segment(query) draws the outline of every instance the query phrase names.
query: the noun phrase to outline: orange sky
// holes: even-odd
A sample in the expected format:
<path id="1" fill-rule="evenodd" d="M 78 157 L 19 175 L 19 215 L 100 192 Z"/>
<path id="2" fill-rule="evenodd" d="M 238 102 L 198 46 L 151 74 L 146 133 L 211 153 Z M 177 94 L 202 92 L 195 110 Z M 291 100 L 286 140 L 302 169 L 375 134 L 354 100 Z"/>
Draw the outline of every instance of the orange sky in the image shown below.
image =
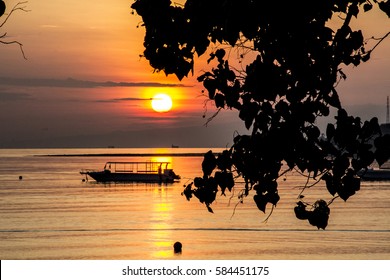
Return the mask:
<path id="1" fill-rule="evenodd" d="M 203 103 L 205 98 L 200 96 L 202 87 L 196 82 L 196 77 L 206 66 L 203 59 L 195 65 L 195 76 L 179 82 L 175 76 L 166 77 L 162 74 L 154 74 L 147 61 L 138 57 L 143 51 L 144 28 L 137 26 L 141 18 L 131 13 L 132 0 L 83 0 L 30 0 L 26 5 L 30 13 L 16 12 L 1 31 L 8 33 L 9 39 L 22 41 L 28 60 L 24 60 L 16 45 L 0 45 L 0 77 L 19 78 L 20 82 L 12 85 L 0 84 L 0 147 L 14 146 L 65 145 L 95 145 L 146 145 L 169 146 L 173 144 L 183 146 L 225 146 L 231 143 L 234 130 L 242 127 L 235 112 L 225 112 L 206 128 L 205 124 Z M 376 113 L 384 122 L 386 96 L 390 94 L 390 79 L 388 73 L 390 66 L 390 38 L 375 51 L 371 61 L 357 69 L 348 69 L 349 78 L 338 88 L 343 99 L 356 113 L 369 117 Z M 86 81 L 103 82 L 107 81 L 179 84 L 186 87 L 87 87 L 83 88 L 48 86 L 41 81 L 39 85 L 25 85 L 24 79 L 65 79 L 71 78 Z M 173 110 L 164 114 L 153 112 L 150 107 L 148 98 L 161 91 L 169 92 L 174 100 Z M 371 35 L 378 36 L 390 31 L 390 21 L 383 15 L 374 14 L 365 20 L 363 25 Z M 128 139 L 133 131 L 146 140 L 133 141 Z M 8 10 L 18 2 L 5 0 Z M 215 112 L 211 104 L 208 108 L 208 116 Z M 153 144 L 152 138 L 161 137 L 157 144 Z"/>

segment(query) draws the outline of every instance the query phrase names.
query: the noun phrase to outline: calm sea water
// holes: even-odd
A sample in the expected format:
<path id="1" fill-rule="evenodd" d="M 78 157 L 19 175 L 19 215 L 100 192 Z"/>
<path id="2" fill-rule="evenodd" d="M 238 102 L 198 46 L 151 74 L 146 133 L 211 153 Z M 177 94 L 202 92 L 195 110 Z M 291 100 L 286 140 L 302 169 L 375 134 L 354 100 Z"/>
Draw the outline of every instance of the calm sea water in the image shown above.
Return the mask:
<path id="1" fill-rule="evenodd" d="M 249 196 L 243 204 L 237 205 L 236 195 L 221 196 L 213 206 L 214 214 L 209 213 L 196 199 L 189 202 L 181 195 L 183 185 L 196 176 L 201 175 L 202 156 L 147 156 L 117 157 L 108 154 L 203 153 L 208 149 L 180 149 L 94 149 L 0 150 L 0 259 L 202 259 L 390 259 L 390 182 L 363 182 L 360 192 L 345 203 L 339 199 L 332 203 L 329 225 L 325 231 L 320 231 L 303 221 L 297 220 L 293 212 L 297 197 L 304 182 L 297 174 L 291 174 L 281 181 L 279 189 L 281 200 L 266 223 L 270 208 L 265 215 L 258 210 Z M 183 177 L 179 183 L 166 185 L 137 183 L 99 184 L 91 180 L 83 182 L 83 176 L 78 173 L 82 169 L 101 169 L 106 161 L 126 161 L 163 160 L 171 161 L 175 172 Z M 314 201 L 320 198 L 330 199 L 321 184 L 307 192 L 306 200 Z M 183 255 L 173 255 L 172 245 L 177 240 L 183 243 Z M 60 156 L 50 157 L 38 155 L 61 155 L 76 154 L 81 156 Z M 104 156 L 85 156 L 85 154 L 107 154 Z"/>

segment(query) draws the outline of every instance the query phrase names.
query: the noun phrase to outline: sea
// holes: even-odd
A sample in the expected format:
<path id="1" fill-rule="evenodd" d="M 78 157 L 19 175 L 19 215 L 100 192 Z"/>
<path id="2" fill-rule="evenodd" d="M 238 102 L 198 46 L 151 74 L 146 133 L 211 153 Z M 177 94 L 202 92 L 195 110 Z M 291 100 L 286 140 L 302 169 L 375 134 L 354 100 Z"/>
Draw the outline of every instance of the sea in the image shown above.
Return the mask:
<path id="1" fill-rule="evenodd" d="M 206 207 L 195 198 L 189 201 L 182 195 L 183 186 L 190 183 L 194 177 L 202 175 L 201 165 L 204 153 L 211 149 L 197 148 L 135 149 L 107 148 L 103 149 L 0 149 L 0 259 L 5 260 L 170 260 L 174 259 L 191 260 L 390 260 L 390 182 L 362 182 L 360 191 L 345 202 L 339 198 L 333 201 L 327 230 L 319 230 L 305 221 L 297 220 L 293 210 L 307 180 L 296 172 L 291 172 L 279 179 L 279 194 L 281 198 L 276 207 L 267 206 L 266 213 L 259 211 L 253 201 L 253 194 L 249 194 L 241 204 L 237 198 L 244 185 L 239 179 L 233 191 L 224 196 L 219 193 L 212 207 L 214 214 L 207 211 Z M 102 169 L 106 161 L 150 161 L 170 161 L 174 171 L 181 176 L 181 181 L 170 184 L 146 183 L 98 183 L 80 174 L 81 169 Z M 332 198 L 325 189 L 325 185 L 321 182 L 301 193 L 306 201 L 312 203 L 321 198 L 329 202 Z M 173 254 L 173 244 L 178 241 L 182 243 L 182 255 Z M 223 150 L 213 148 L 214 153 Z"/>

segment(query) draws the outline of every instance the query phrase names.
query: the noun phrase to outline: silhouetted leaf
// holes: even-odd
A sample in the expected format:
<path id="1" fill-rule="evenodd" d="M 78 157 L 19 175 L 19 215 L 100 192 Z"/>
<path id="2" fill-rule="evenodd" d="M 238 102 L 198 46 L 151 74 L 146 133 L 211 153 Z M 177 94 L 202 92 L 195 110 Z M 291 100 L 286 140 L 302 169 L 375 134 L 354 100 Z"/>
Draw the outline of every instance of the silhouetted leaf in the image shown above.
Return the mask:
<path id="1" fill-rule="evenodd" d="M 202 169 L 205 177 L 210 176 L 213 170 L 215 169 L 216 165 L 216 159 L 214 155 L 211 150 L 204 155 L 204 159 L 202 163 Z"/>
<path id="2" fill-rule="evenodd" d="M 383 1 L 379 2 L 379 5 L 380 9 L 386 13 L 389 18 L 390 16 L 390 1 Z"/>
<path id="3" fill-rule="evenodd" d="M 300 201 L 299 201 L 294 209 L 295 214 L 298 219 L 302 220 L 306 220 L 308 219 L 310 214 L 306 209 L 306 205 L 305 205 Z"/>
<path id="4" fill-rule="evenodd" d="M 217 171 L 215 174 L 215 179 L 219 186 L 220 186 L 222 194 L 225 194 L 225 190 L 226 188 L 230 191 L 231 191 L 234 185 L 234 183 L 233 174 L 230 172 L 225 172 L 227 171 L 221 172 Z"/>
<path id="5" fill-rule="evenodd" d="M 331 174 L 327 173 L 323 175 L 322 178 L 326 183 L 326 187 L 329 193 L 333 196 L 337 193 L 338 186 L 339 184 L 333 180 L 333 176 Z"/>
<path id="6" fill-rule="evenodd" d="M 314 210 L 310 213 L 308 219 L 311 225 L 315 226 L 319 229 L 323 229 L 327 228 L 330 211 L 330 210 L 326 202 L 322 200 L 318 200 L 315 204 L 314 206 Z"/>
<path id="7" fill-rule="evenodd" d="M 217 165 L 220 170 L 231 170 L 232 166 L 231 154 L 230 153 L 228 150 L 225 150 L 218 156 L 217 161 Z"/>
<path id="8" fill-rule="evenodd" d="M 224 57 L 226 52 L 225 51 L 224 49 L 218 49 L 217 51 L 216 49 L 215 56 L 221 64 L 223 60 L 223 56 Z"/>
<path id="9" fill-rule="evenodd" d="M 265 196 L 263 195 L 256 194 L 253 198 L 259 210 L 260 210 L 265 213 L 266 207 L 266 205 L 268 202 Z"/>
<path id="10" fill-rule="evenodd" d="M 373 7 L 371 3 L 366 3 L 366 5 L 365 3 L 363 7 L 365 12 L 366 12 L 372 9 L 372 7 Z"/>
<path id="11" fill-rule="evenodd" d="M 380 166 L 382 165 L 390 159 L 390 134 L 385 134 L 385 135 L 377 137 L 374 142 L 376 149 L 375 154 L 375 158 L 379 165 Z"/>
<path id="12" fill-rule="evenodd" d="M 195 187 L 200 188 L 202 188 L 204 185 L 204 179 L 200 177 L 196 177 L 195 179 L 194 177 L 194 182 L 193 182 L 195 186 Z"/>
<path id="13" fill-rule="evenodd" d="M 186 186 L 184 186 L 185 188 L 183 192 L 182 191 L 182 195 L 186 195 L 185 196 L 188 201 L 192 198 L 192 187 L 193 183 L 192 182 Z"/>
<path id="14" fill-rule="evenodd" d="M 225 96 L 219 93 L 218 92 L 215 96 L 215 104 L 217 108 L 224 108 L 225 104 Z"/>
<path id="15" fill-rule="evenodd" d="M 204 80 L 203 85 L 207 90 L 209 95 L 210 100 L 211 99 L 215 99 L 214 98 L 217 88 L 217 84 L 215 80 L 213 79 L 208 78 Z"/>
<path id="16" fill-rule="evenodd" d="M 351 170 L 347 172 L 347 173 L 342 179 L 342 184 L 338 191 L 339 196 L 345 201 L 351 196 L 355 194 L 357 192 L 356 191 L 360 190 L 360 178 L 356 177 Z"/>
<path id="17" fill-rule="evenodd" d="M 275 206 L 276 206 L 280 199 L 280 197 L 277 191 L 274 192 L 268 193 L 267 194 L 267 198 L 268 202 Z"/>
<path id="18" fill-rule="evenodd" d="M 333 124 L 328 123 L 327 125 L 326 132 L 326 136 L 328 140 L 330 140 L 334 137 L 336 130 Z"/>
<path id="19" fill-rule="evenodd" d="M 4 1 L 0 1 L 0 17 L 3 15 L 6 9 L 6 5 L 5 5 Z"/>

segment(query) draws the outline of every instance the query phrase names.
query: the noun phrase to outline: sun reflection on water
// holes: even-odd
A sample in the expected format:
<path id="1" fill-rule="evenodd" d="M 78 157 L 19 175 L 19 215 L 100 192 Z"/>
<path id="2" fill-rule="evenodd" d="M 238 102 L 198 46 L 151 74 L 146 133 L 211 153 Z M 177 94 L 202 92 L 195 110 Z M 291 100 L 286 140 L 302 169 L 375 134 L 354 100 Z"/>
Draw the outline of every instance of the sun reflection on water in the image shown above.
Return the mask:
<path id="1" fill-rule="evenodd" d="M 152 249 L 151 256 L 152 258 L 163 259 L 168 258 L 172 256 L 172 241 L 171 222 L 172 218 L 173 204 L 168 202 L 168 193 L 166 187 L 161 186 L 157 187 L 153 190 L 153 197 L 156 202 L 152 204 L 151 221 L 150 225 L 151 229 L 151 237 Z"/>

